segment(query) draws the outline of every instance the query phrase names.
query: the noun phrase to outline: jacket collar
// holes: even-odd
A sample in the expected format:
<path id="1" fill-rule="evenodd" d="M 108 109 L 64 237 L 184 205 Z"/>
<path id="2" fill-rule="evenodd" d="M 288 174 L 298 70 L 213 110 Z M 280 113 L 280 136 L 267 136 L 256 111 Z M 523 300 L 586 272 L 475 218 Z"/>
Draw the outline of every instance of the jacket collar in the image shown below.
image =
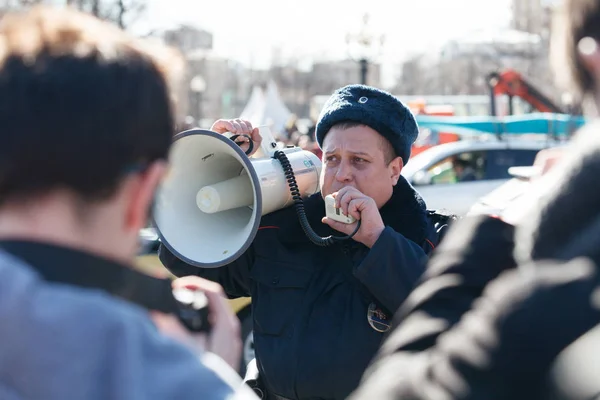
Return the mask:
<path id="1" fill-rule="evenodd" d="M 407 181 L 401 176 L 390 199 L 380 210 L 384 224 L 390 227 L 407 238 L 420 245 L 425 241 L 429 227 L 425 203 L 421 197 Z M 320 221 L 325 215 L 325 205 L 321 193 L 317 193 L 304 200 L 306 214 L 309 222 L 314 231 L 322 237 L 332 235 L 339 236 L 343 235 L 324 224 Z M 293 218 L 263 218 L 263 225 L 277 225 L 280 229 L 279 236 L 283 242 L 304 242 L 308 240 L 300 225 L 295 214 Z"/>
<path id="2" fill-rule="evenodd" d="M 0 245 L 0 251 L 4 251 L 22 260 L 40 275 L 45 281 L 64 284 L 91 289 L 98 289 L 147 309 L 170 313 L 178 312 L 178 307 L 172 292 L 171 281 L 167 279 L 159 279 L 140 272 L 131 267 L 76 249 L 42 242 L 22 240 L 1 240 Z"/>

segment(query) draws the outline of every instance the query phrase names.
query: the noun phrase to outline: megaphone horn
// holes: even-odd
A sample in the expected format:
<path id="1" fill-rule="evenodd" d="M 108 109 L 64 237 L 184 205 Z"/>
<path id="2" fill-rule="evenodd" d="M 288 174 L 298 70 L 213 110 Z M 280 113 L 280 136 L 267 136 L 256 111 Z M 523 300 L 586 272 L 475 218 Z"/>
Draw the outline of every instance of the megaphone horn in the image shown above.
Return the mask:
<path id="1" fill-rule="evenodd" d="M 314 153 L 295 147 L 278 151 L 278 159 L 273 158 L 277 148 L 268 128 L 258 127 L 264 143 L 253 157 L 249 157 L 231 138 L 208 130 L 196 129 L 185 131 L 175 136 L 169 155 L 171 165 L 157 193 L 152 214 L 155 226 L 161 241 L 173 254 L 188 264 L 204 268 L 215 268 L 231 263 L 241 256 L 251 244 L 258 230 L 262 216 L 294 204 L 294 198 L 288 185 L 288 179 L 279 159 L 286 159 L 286 170 L 295 176 L 295 195 L 304 198 L 318 192 L 321 161 Z"/>

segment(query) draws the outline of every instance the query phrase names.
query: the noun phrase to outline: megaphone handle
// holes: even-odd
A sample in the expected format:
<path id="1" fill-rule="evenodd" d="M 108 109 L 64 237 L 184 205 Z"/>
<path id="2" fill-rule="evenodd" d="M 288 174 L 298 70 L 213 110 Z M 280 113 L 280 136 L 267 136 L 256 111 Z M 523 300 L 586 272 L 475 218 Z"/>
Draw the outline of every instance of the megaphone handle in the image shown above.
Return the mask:
<path id="1" fill-rule="evenodd" d="M 320 237 L 311 227 L 305 212 L 304 203 L 299 190 L 292 166 L 284 152 L 279 150 L 274 153 L 273 158 L 277 159 L 280 163 L 284 172 L 294 203 L 301 227 L 310 241 L 315 244 L 322 247 L 329 246 L 337 242 L 351 239 L 357 233 L 361 226 L 361 219 L 357 220 L 357 224 L 355 229 L 350 235 L 342 236 L 335 236 L 331 235 L 327 237 Z"/>
<path id="2" fill-rule="evenodd" d="M 245 151 L 246 156 L 247 155 L 251 154 L 254 148 L 254 143 L 251 137 L 248 135 L 242 134 L 244 135 L 235 134 L 230 137 L 230 140 L 234 141 L 237 145 L 241 147 L 241 142 L 235 142 L 235 139 L 236 139 L 241 136 L 249 139 L 249 146 L 248 150 Z"/>

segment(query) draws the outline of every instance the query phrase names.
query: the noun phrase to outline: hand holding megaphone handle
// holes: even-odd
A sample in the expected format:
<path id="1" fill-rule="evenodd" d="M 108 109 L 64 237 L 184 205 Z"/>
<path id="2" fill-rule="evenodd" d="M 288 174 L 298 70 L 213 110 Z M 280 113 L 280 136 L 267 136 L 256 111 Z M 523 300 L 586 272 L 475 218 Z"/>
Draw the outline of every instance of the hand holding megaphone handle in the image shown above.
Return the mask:
<path id="1" fill-rule="evenodd" d="M 249 147 L 248 150 L 245 151 L 246 156 L 247 155 L 251 154 L 254 148 L 254 143 L 252 139 L 249 135 L 244 134 L 240 135 L 239 134 L 235 134 L 230 137 L 230 140 L 234 141 L 238 146 L 242 147 L 240 146 L 244 143 L 240 142 L 235 142 L 235 138 L 236 139 L 241 136 L 244 137 L 248 138 L 249 142 L 248 140 Z"/>
<path id="2" fill-rule="evenodd" d="M 357 220 L 357 225 L 355 229 L 350 235 L 344 236 L 335 236 L 331 235 L 327 237 L 321 237 L 313 230 L 308 221 L 305 211 L 304 204 L 294 173 L 293 168 L 284 152 L 279 150 L 274 153 L 273 157 L 279 161 L 283 169 L 294 203 L 301 227 L 310 241 L 319 246 L 329 246 L 337 242 L 350 239 L 356 235 L 361 226 L 361 219 Z"/>

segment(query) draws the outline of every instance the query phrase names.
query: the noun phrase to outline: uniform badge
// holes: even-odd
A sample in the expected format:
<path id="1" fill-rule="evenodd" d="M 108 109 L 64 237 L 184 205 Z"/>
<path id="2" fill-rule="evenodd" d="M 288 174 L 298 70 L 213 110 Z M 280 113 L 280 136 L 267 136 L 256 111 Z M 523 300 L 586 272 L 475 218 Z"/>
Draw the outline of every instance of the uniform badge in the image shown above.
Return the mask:
<path id="1" fill-rule="evenodd" d="M 368 308 L 367 319 L 370 326 L 375 330 L 383 333 L 388 331 L 391 327 L 391 323 L 386 313 L 374 303 L 371 303 Z"/>

